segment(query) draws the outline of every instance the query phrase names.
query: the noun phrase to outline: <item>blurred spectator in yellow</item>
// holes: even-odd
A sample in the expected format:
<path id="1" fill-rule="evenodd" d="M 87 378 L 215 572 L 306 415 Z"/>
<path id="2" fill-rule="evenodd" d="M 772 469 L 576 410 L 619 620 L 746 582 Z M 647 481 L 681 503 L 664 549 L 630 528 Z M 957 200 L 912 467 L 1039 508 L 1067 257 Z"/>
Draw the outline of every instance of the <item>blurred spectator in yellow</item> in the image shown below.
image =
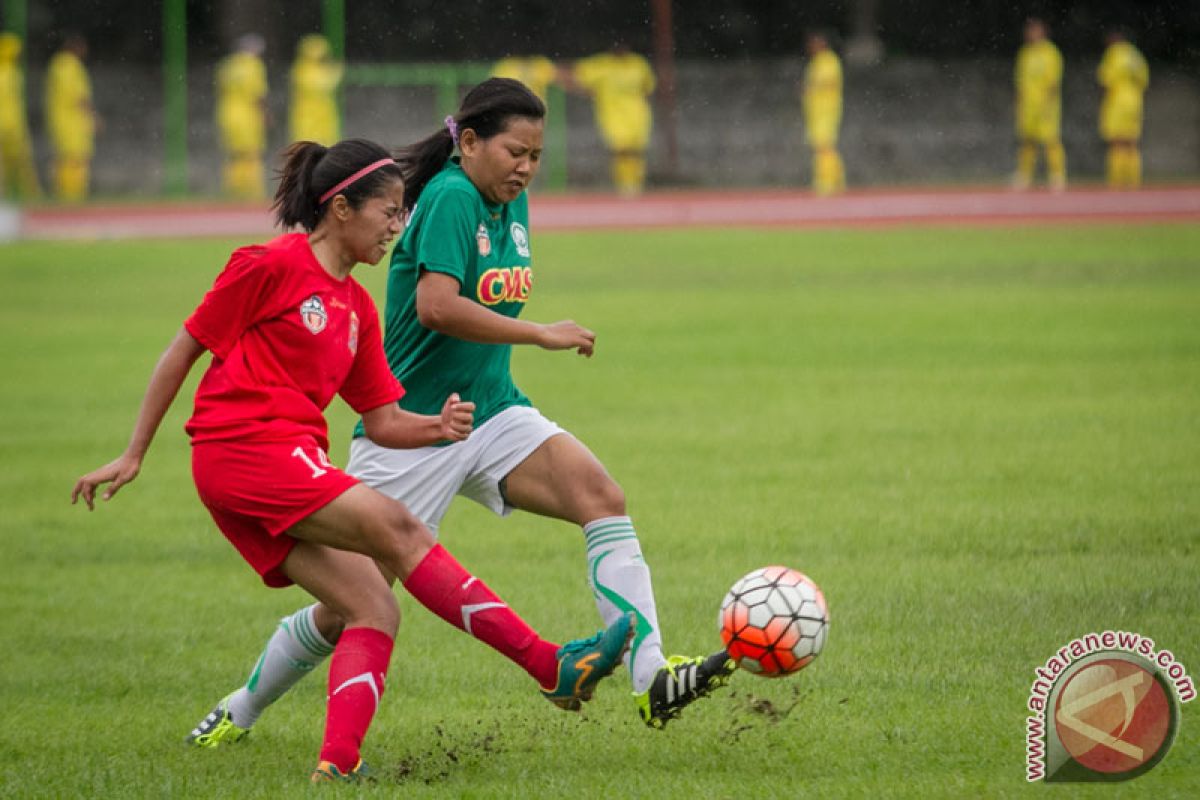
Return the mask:
<path id="1" fill-rule="evenodd" d="M 807 141 L 813 152 L 813 191 L 820 196 L 841 193 L 845 188 L 844 165 L 837 147 L 843 107 L 843 74 L 841 61 L 831 47 L 828 35 L 814 30 L 806 36 L 806 51 L 810 59 L 805 69 L 801 90 Z"/>
<path id="2" fill-rule="evenodd" d="M 548 57 L 537 55 L 529 56 L 507 56 L 493 65 L 492 76 L 519 80 L 545 102 L 549 85 L 557 80 L 558 70 L 554 62 Z"/>
<path id="3" fill-rule="evenodd" d="M 1048 184 L 1053 189 L 1060 190 L 1066 187 L 1066 158 L 1061 139 L 1061 89 L 1063 62 L 1060 52 L 1048 37 L 1048 27 L 1042 19 L 1031 17 L 1026 21 L 1024 29 L 1024 44 L 1018 51 L 1014 76 L 1016 95 L 1016 130 L 1019 143 L 1014 188 L 1027 189 L 1033 185 L 1039 146 L 1045 151 Z"/>
<path id="4" fill-rule="evenodd" d="M 20 61 L 22 45 L 20 38 L 8 31 L 0 34 L 0 195 L 22 200 L 37 198 L 41 193 L 36 171 L 33 164 L 33 154 L 25 107 L 24 76 Z"/>
<path id="5" fill-rule="evenodd" d="M 89 194 L 90 164 L 94 151 L 94 141 L 97 119 L 92 102 L 92 86 L 84 61 L 88 53 L 87 41 L 80 35 L 72 33 L 65 36 L 62 48 L 49 61 L 45 90 L 45 110 L 48 128 L 54 151 L 53 180 L 55 196 L 66 202 L 80 202 Z"/>
<path id="6" fill-rule="evenodd" d="M 263 158 L 266 147 L 266 99 L 268 88 L 265 68 L 262 57 L 265 47 L 264 39 L 256 34 L 245 34 L 237 40 L 234 51 L 218 64 L 216 81 L 217 97 L 216 117 L 224 156 L 223 179 L 224 190 L 230 196 L 242 199 L 262 199 L 265 195 Z"/>
<path id="7" fill-rule="evenodd" d="M 1142 165 L 1139 147 L 1143 120 L 1143 96 L 1149 84 L 1149 70 L 1146 60 L 1122 30 L 1112 30 L 1107 37 L 1107 47 L 1097 72 L 1098 80 L 1105 91 L 1100 110 L 1100 135 L 1108 145 L 1106 176 L 1110 188 L 1135 188 L 1141 185 Z"/>
<path id="8" fill-rule="evenodd" d="M 291 70 L 290 133 L 292 141 L 311 141 L 330 146 L 340 140 L 340 117 L 337 99 L 337 91 L 343 76 L 343 65 L 333 60 L 330 44 L 323 35 L 311 34 L 302 38 L 297 45 L 296 57 Z"/>
<path id="9" fill-rule="evenodd" d="M 652 125 L 651 107 L 648 99 L 655 89 L 656 80 L 649 61 L 620 42 L 611 51 L 591 56 L 577 61 L 569 76 L 574 84 L 592 95 L 596 120 L 600 134 L 612 156 L 611 171 L 614 184 L 619 193 L 625 196 L 636 196 L 643 191 L 646 175 L 646 151 L 649 145 Z"/>

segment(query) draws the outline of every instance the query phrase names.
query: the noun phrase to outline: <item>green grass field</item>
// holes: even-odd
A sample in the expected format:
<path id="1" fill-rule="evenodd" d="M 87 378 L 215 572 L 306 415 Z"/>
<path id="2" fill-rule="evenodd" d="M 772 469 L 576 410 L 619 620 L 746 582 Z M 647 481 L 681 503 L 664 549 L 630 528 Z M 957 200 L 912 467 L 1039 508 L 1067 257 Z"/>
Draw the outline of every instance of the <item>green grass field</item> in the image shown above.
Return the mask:
<path id="1" fill-rule="evenodd" d="M 1062 795 L 1024 782 L 1026 701 L 1036 668 L 1073 637 L 1110 628 L 1142 632 L 1200 673 L 1200 228 L 1184 225 L 1072 227 L 637 232 L 539 235 L 531 319 L 574 318 L 600 332 L 595 359 L 525 349 L 514 358 L 519 383 L 545 413 L 587 441 L 625 488 L 654 576 L 668 649 L 695 654 L 717 646 L 716 609 L 727 587 L 747 570 L 777 562 L 803 569 L 825 588 L 834 622 L 824 655 L 791 680 L 769 681 L 746 675 L 659 734 L 638 723 L 622 670 L 581 716 L 555 711 L 516 668 L 402 597 L 405 616 L 383 703 L 364 750 L 380 781 L 362 794 L 413 797 L 982 797 Z M 190 727 L 243 678 L 278 617 L 305 601 L 299 590 L 267 591 L 216 531 L 194 494 L 183 427 L 191 396 L 176 402 L 138 481 L 93 514 L 67 503 L 73 479 L 123 449 L 150 368 L 236 242 L 13 244 L 0 249 L 1 336 L 5 381 L 0 419 L 5 566 L 0 575 L 0 797 L 281 797 L 306 794 L 323 727 L 324 674 L 315 676 L 265 715 L 247 745 L 201 753 L 181 744 Z M 443 525 L 443 541 L 550 639 L 589 634 L 600 624 L 585 583 L 581 535 L 571 527 L 522 514 L 502 521 L 460 500 Z M 1200 722 L 1190 704 L 1168 759 L 1131 784 L 1069 787 L 1070 797 L 1200 797 Z M 334 462 L 344 463 L 352 414 L 338 404 L 331 411 Z M 360 268 L 359 278 L 382 300 L 383 268 Z"/>

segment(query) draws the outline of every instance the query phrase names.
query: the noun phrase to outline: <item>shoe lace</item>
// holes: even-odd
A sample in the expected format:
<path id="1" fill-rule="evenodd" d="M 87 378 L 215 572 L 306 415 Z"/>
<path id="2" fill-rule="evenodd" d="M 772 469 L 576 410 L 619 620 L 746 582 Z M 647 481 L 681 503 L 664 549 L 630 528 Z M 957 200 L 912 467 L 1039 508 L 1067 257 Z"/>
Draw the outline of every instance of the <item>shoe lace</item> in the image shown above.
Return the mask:
<path id="1" fill-rule="evenodd" d="M 586 651 L 595 647 L 600 641 L 604 632 L 599 632 L 588 638 L 573 640 L 563 645 L 560 649 L 560 655 L 574 654 Z"/>

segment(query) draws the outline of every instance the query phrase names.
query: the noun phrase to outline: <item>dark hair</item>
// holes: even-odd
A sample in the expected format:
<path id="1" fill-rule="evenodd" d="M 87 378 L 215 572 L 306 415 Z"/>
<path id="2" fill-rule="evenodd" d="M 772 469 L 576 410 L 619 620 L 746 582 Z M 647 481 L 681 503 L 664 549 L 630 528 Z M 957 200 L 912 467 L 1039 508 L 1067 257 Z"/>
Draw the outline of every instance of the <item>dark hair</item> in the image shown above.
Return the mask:
<path id="1" fill-rule="evenodd" d="M 347 139 L 328 148 L 312 141 L 296 141 L 284 150 L 279 183 L 272 206 L 278 224 L 288 228 L 298 225 L 310 232 L 316 228 L 328 207 L 328 200 L 321 202 L 322 196 L 345 179 L 373 163 L 390 157 L 386 149 L 376 143 L 362 139 Z M 388 164 L 361 177 L 336 193 L 344 196 L 351 207 L 357 209 L 367 199 L 380 193 L 386 185 L 402 177 L 400 165 Z"/>
<path id="2" fill-rule="evenodd" d="M 546 112 L 545 104 L 529 88 L 519 81 L 507 78 L 491 78 L 470 89 L 453 119 L 459 133 L 468 129 L 472 129 L 479 138 L 488 139 L 506 130 L 511 118 L 520 117 L 535 120 L 544 119 Z M 412 209 L 429 180 L 441 170 L 455 148 L 456 140 L 448 128 L 444 127 L 428 137 L 399 150 L 395 159 L 401 166 L 405 182 L 404 205 L 406 212 Z"/>
<path id="3" fill-rule="evenodd" d="M 1132 29 L 1129 26 L 1121 24 L 1110 25 L 1106 28 L 1105 37 L 1106 41 L 1118 41 L 1133 42 L 1133 37 Z"/>

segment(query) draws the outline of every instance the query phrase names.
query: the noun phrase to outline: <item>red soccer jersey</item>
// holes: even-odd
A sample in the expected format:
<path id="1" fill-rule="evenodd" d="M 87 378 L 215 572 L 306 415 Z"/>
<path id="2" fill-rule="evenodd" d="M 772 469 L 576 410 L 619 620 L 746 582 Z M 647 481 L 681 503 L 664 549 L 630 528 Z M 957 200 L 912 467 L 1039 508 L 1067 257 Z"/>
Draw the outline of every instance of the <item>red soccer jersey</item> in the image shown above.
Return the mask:
<path id="1" fill-rule="evenodd" d="M 322 413 L 337 393 L 359 414 L 398 400 L 405 392 L 390 370 L 383 353 L 377 310 L 367 291 L 351 277 L 339 282 L 317 262 L 304 233 L 282 235 L 266 244 L 237 249 L 197 309 L 184 323 L 186 330 L 214 355 L 196 391 L 194 414 L 185 427 L 194 442 L 225 440 L 278 440 L 306 434 L 315 437 L 323 449 L 328 450 L 327 424 Z"/>

